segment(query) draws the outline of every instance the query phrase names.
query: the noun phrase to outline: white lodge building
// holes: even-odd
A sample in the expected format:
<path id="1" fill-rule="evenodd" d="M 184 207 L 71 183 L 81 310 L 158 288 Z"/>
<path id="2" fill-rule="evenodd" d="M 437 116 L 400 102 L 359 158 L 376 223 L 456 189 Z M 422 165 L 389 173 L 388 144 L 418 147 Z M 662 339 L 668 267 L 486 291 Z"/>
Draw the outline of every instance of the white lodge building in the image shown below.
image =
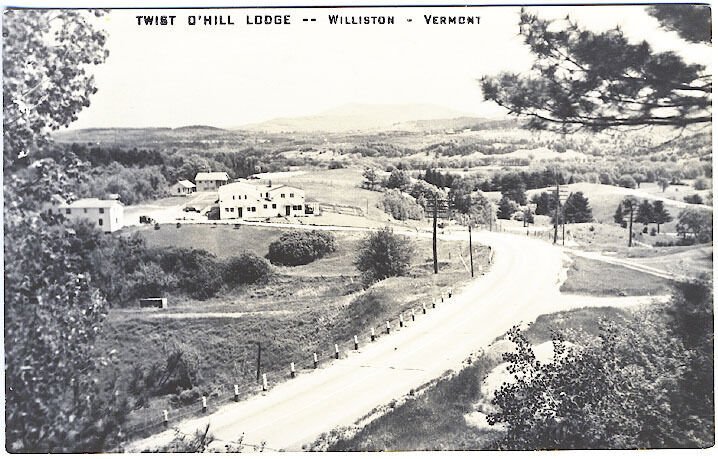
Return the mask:
<path id="1" fill-rule="evenodd" d="M 67 220 L 76 221 L 86 220 L 96 225 L 103 231 L 107 233 L 117 231 L 123 227 L 124 207 L 118 200 L 102 200 L 93 198 L 87 199 L 80 199 L 69 204 L 63 203 L 57 206 L 58 212 L 64 216 Z"/>
<path id="2" fill-rule="evenodd" d="M 312 213 L 305 204 L 305 192 L 301 189 L 285 185 L 274 186 L 249 183 L 245 180 L 224 185 L 218 189 L 220 214 L 220 219 L 251 219 L 290 216 L 305 216 Z"/>

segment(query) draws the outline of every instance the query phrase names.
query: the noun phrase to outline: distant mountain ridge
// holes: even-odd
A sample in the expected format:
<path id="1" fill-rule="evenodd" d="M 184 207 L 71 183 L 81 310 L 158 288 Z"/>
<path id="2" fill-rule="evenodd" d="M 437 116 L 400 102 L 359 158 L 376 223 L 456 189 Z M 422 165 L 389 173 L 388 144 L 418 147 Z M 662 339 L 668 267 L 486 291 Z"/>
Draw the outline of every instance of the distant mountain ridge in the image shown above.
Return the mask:
<path id="1" fill-rule="evenodd" d="M 446 120 L 463 120 L 458 125 L 471 124 L 484 119 L 471 117 L 465 113 L 449 108 L 437 105 L 425 104 L 376 105 L 370 104 L 347 104 L 313 115 L 308 116 L 275 118 L 267 121 L 240 126 L 236 128 L 242 130 L 272 132 L 340 132 L 363 131 L 398 130 L 420 130 L 430 128 L 432 121 L 441 120 L 441 125 L 450 124 Z"/>

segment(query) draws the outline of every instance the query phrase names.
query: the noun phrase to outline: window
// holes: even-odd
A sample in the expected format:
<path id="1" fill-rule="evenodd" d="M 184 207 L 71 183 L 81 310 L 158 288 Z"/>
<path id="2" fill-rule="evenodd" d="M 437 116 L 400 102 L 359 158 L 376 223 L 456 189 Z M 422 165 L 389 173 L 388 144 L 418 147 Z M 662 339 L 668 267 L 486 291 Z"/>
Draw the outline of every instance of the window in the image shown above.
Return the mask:
<path id="1" fill-rule="evenodd" d="M 71 208 L 70 210 L 69 208 L 65 210 L 65 213 L 68 215 L 72 214 L 71 213 Z"/>
<path id="2" fill-rule="evenodd" d="M 100 208 L 99 211 L 100 214 L 104 214 L 104 208 Z"/>
<path id="3" fill-rule="evenodd" d="M 103 219 L 99 219 L 98 222 L 99 226 L 102 226 L 103 224 Z"/>
<path id="4" fill-rule="evenodd" d="M 246 194 L 245 196 L 244 194 L 244 198 L 245 200 L 248 199 Z"/>
<path id="5" fill-rule="evenodd" d="M 83 210 L 85 214 L 87 213 L 87 209 L 86 208 L 84 209 Z"/>
<path id="6" fill-rule="evenodd" d="M 277 205 L 276 204 L 272 204 L 272 209 L 276 209 L 277 207 Z M 69 211 L 68 212 L 69 214 Z"/>
<path id="7" fill-rule="evenodd" d="M 285 198 L 285 194 L 283 192 L 281 195 L 281 198 Z"/>
<path id="8" fill-rule="evenodd" d="M 177 191 L 179 193 L 181 193 L 181 188 L 178 188 Z"/>
<path id="9" fill-rule="evenodd" d="M 267 209 L 268 207 L 267 203 L 266 205 L 265 203 L 263 206 L 264 209 Z"/>
<path id="10" fill-rule="evenodd" d="M 256 207 L 252 207 L 251 210 L 252 212 L 256 212 Z"/>
<path id="11" fill-rule="evenodd" d="M 290 197 L 294 197 L 294 193 L 290 193 Z"/>
<path id="12" fill-rule="evenodd" d="M 235 200 L 236 198 L 235 194 L 234 196 L 233 194 L 232 199 Z"/>

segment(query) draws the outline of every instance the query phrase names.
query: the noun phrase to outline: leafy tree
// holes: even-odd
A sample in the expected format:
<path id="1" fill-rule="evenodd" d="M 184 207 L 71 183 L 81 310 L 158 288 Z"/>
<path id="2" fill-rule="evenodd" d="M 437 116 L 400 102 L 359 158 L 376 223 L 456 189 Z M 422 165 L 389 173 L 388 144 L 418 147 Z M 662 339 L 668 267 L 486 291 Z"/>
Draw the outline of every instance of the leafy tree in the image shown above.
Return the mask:
<path id="1" fill-rule="evenodd" d="M 654 208 L 652 204 L 647 200 L 643 200 L 639 205 L 634 219 L 635 222 L 640 223 L 647 226 L 649 224 L 655 222 L 654 213 Z"/>
<path id="2" fill-rule="evenodd" d="M 470 181 L 462 178 L 453 181 L 449 194 L 450 205 L 459 212 L 464 213 L 468 213 L 472 205 L 472 193 L 475 185 Z"/>
<path id="3" fill-rule="evenodd" d="M 389 189 L 384 195 L 381 202 L 385 212 L 389 213 L 394 219 L 403 221 L 408 219 L 417 220 L 421 220 L 424 216 L 424 211 L 414 198 L 399 191 Z"/>
<path id="4" fill-rule="evenodd" d="M 527 201 L 526 194 L 526 184 L 520 175 L 514 172 L 510 172 L 501 176 L 500 181 L 500 190 L 503 196 L 508 196 L 509 199 L 520 205 L 525 205 Z"/>
<path id="5" fill-rule="evenodd" d="M 690 342 L 694 331 L 685 328 L 701 316 L 706 323 L 712 311 L 712 301 L 688 288 L 691 299 L 676 298 L 670 308 L 636 316 L 621 326 L 605 323 L 601 325 L 600 342 L 580 340 L 575 346 L 568 347 L 562 336 L 555 334 L 553 338 L 554 358 L 546 364 L 537 360 L 529 343 L 516 326 L 507 335 L 516 347 L 515 351 L 503 355 L 514 381 L 505 383 L 495 392 L 494 403 L 499 410 L 488 416 L 489 424 L 503 423 L 507 432 L 494 445 L 499 449 L 531 450 L 578 449 L 624 449 L 706 447 L 713 444 L 713 422 L 712 401 L 706 409 L 698 400 L 705 401 L 713 397 L 712 366 L 699 367 L 712 357 L 712 330 L 705 326 L 697 329 L 700 339 Z M 691 311 L 675 328 L 665 315 L 684 313 L 680 307 L 689 302 Z"/>
<path id="6" fill-rule="evenodd" d="M 47 226 L 36 218 L 24 224 L 4 224 L 5 252 L 4 290 L 6 415 L 6 449 L 15 452 L 60 452 L 101 451 L 108 441 L 112 440 L 124 418 L 127 403 L 121 397 L 102 392 L 107 388 L 98 387 L 95 379 L 100 367 L 110 363 L 109 356 L 93 356 L 92 345 L 101 330 L 102 322 L 107 313 L 106 304 L 87 271 L 86 252 L 77 250 L 84 242 L 71 231 L 59 226 Z"/>
<path id="7" fill-rule="evenodd" d="M 362 272 L 367 282 L 371 282 L 407 274 L 409 270 L 414 251 L 414 246 L 408 238 L 394 234 L 392 228 L 386 227 L 370 234 L 360 243 L 355 264 L 358 270 Z"/>
<path id="8" fill-rule="evenodd" d="M 678 234 L 684 237 L 689 233 L 693 234 L 699 242 L 708 242 L 712 240 L 713 227 L 712 220 L 712 211 L 693 208 L 686 208 L 681 211 L 678 216 L 677 230 Z"/>
<path id="9" fill-rule="evenodd" d="M 529 224 L 533 224 L 535 220 L 533 212 L 532 212 L 530 207 L 526 206 L 523 210 L 523 226 L 525 227 Z"/>
<path id="10" fill-rule="evenodd" d="M 664 206 L 663 201 L 654 201 L 653 206 L 653 211 L 652 211 L 654 222 L 657 226 L 657 233 L 660 233 L 660 225 L 672 221 L 672 218 L 670 214 Z"/>
<path id="11" fill-rule="evenodd" d="M 578 192 L 570 194 L 563 206 L 563 215 L 566 223 L 581 223 L 593 221 L 592 209 L 590 208 L 588 198 L 585 197 L 582 192 Z"/>
<path id="12" fill-rule="evenodd" d="M 656 181 L 657 185 L 660 187 L 662 192 L 665 192 L 666 188 L 670 185 L 670 181 L 667 178 L 663 177 L 659 177 Z"/>
<path id="13" fill-rule="evenodd" d="M 34 160 L 39 146 L 48 145 L 50 132 L 62 127 L 66 127 L 77 118 L 77 113 L 89 104 L 90 97 L 97 91 L 92 75 L 87 71 L 88 67 L 103 63 L 109 54 L 105 47 L 107 35 L 93 25 L 86 12 L 71 10 L 44 10 L 11 9 L 4 11 L 3 26 L 3 150 L 4 166 L 6 170 L 24 166 Z M 93 10 L 94 16 L 103 16 L 103 11 Z"/>
<path id="14" fill-rule="evenodd" d="M 601 172 L 599 175 L 599 180 L 601 184 L 609 185 L 613 185 L 616 181 L 613 175 L 607 172 Z"/>
<path id="15" fill-rule="evenodd" d="M 112 364 L 110 357 L 93 355 L 93 342 L 101 330 L 107 304 L 96 287 L 88 270 L 89 258 L 83 246 L 87 240 L 50 217 L 37 215 L 37 203 L 56 193 L 71 198 L 87 168 L 71 151 L 51 159 L 50 132 L 72 122 L 96 90 L 90 71 L 92 66 L 101 64 L 107 56 L 105 45 L 106 35 L 95 27 L 87 12 L 71 10 L 25 10 L 5 10 L 3 23 L 4 223 L 5 251 L 5 324 L 6 450 L 13 452 L 97 452 L 116 439 L 128 407 L 127 401 L 113 385 L 102 387 L 95 381 L 99 367 Z"/>
<path id="16" fill-rule="evenodd" d="M 508 109 L 514 114 L 530 116 L 528 127 L 566 131 L 586 128 L 594 131 L 623 126 L 658 125 L 676 127 L 710 123 L 712 80 L 703 65 L 686 63 L 674 52 L 655 52 L 646 41 L 636 44 L 630 43 L 619 28 L 597 33 L 582 28 L 568 17 L 559 21 L 544 20 L 522 9 L 519 25 L 519 33 L 535 57 L 532 74 L 525 76 L 507 73 L 481 79 L 484 97 Z M 663 27 L 689 30 L 693 27 L 678 26 L 688 20 L 700 30 L 700 36 L 710 35 L 710 9 L 706 6 L 679 5 L 673 8 L 684 9 L 684 13 L 669 20 L 664 18 L 671 15 L 661 11 Z"/>
<path id="17" fill-rule="evenodd" d="M 555 192 L 544 192 L 532 196 L 531 201 L 534 204 L 536 204 L 536 215 L 554 215 L 554 210 L 556 209 L 557 205 L 556 195 Z"/>
<path id="18" fill-rule="evenodd" d="M 635 181 L 638 188 L 640 188 L 641 183 L 646 182 L 646 180 L 647 180 L 645 175 L 640 173 L 637 173 L 632 175 Z"/>
<path id="19" fill-rule="evenodd" d="M 367 167 L 362 174 L 364 179 L 363 184 L 364 187 L 370 190 L 374 190 L 376 186 L 380 183 L 380 179 L 375 169 Z"/>
<path id="20" fill-rule="evenodd" d="M 502 196 L 499 202 L 498 207 L 498 212 L 497 217 L 500 219 L 508 220 L 518 208 L 517 203 L 513 201 L 507 196 Z"/>
<path id="21" fill-rule="evenodd" d="M 411 185 L 411 178 L 408 172 L 398 169 L 394 169 L 391 173 L 385 184 L 386 188 L 398 189 L 401 191 L 407 191 Z"/>

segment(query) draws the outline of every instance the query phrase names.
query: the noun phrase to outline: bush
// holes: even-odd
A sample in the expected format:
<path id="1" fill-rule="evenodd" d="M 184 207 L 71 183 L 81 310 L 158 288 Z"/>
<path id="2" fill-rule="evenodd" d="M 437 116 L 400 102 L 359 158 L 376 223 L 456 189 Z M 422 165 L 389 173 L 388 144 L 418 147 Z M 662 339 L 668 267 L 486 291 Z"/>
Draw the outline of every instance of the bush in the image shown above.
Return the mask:
<path id="1" fill-rule="evenodd" d="M 173 397 L 172 396 L 172 401 L 182 406 L 184 406 L 192 404 L 199 400 L 202 395 L 201 391 L 198 387 L 194 387 L 194 388 L 181 391 L 180 393 Z"/>
<path id="2" fill-rule="evenodd" d="M 339 169 L 344 168 L 344 164 L 341 162 L 336 160 L 332 160 L 329 164 L 327 168 L 331 170 L 335 169 Z"/>
<path id="3" fill-rule="evenodd" d="M 180 248 L 164 248 L 162 249 L 151 249 L 147 251 L 148 258 L 155 260 L 166 273 L 172 273 L 178 280 L 178 286 L 183 292 L 196 299 L 205 299 L 213 297 L 223 287 L 223 263 L 217 260 L 215 256 L 203 250 Z"/>
<path id="4" fill-rule="evenodd" d="M 272 264 L 291 266 L 304 265 L 322 257 L 327 254 L 336 251 L 336 245 L 335 237 L 331 233 L 316 231 L 309 232 L 295 231 L 286 233 L 269 245 L 269 251 L 267 257 Z"/>
<path id="5" fill-rule="evenodd" d="M 693 204 L 703 204 L 703 200 L 701 196 L 697 194 L 692 194 L 694 195 L 685 196 L 683 199 L 686 203 Z"/>
<path id="6" fill-rule="evenodd" d="M 710 188 L 710 183 L 706 178 L 702 177 L 695 180 L 693 186 L 695 190 L 706 190 Z"/>
<path id="7" fill-rule="evenodd" d="M 387 227 L 367 236 L 361 243 L 355 265 L 364 275 L 365 281 L 370 282 L 407 274 L 414 251 L 414 246 L 408 238 L 394 234 L 392 229 Z"/>
<path id="8" fill-rule="evenodd" d="M 618 180 L 618 186 L 626 188 L 635 189 L 637 186 L 636 180 L 631 175 L 625 174 L 627 175 L 622 175 Z"/>
<path id="9" fill-rule="evenodd" d="M 225 284 L 231 287 L 244 284 L 251 284 L 267 277 L 271 271 L 271 267 L 266 260 L 251 253 L 244 253 L 240 255 L 231 258 L 225 262 L 224 278 Z"/>
<path id="10" fill-rule="evenodd" d="M 385 212 L 389 213 L 395 220 L 405 220 L 409 219 L 418 220 L 422 219 L 424 215 L 423 210 L 417 203 L 413 197 L 405 195 L 396 190 L 388 190 L 384 195 L 381 203 Z"/>

